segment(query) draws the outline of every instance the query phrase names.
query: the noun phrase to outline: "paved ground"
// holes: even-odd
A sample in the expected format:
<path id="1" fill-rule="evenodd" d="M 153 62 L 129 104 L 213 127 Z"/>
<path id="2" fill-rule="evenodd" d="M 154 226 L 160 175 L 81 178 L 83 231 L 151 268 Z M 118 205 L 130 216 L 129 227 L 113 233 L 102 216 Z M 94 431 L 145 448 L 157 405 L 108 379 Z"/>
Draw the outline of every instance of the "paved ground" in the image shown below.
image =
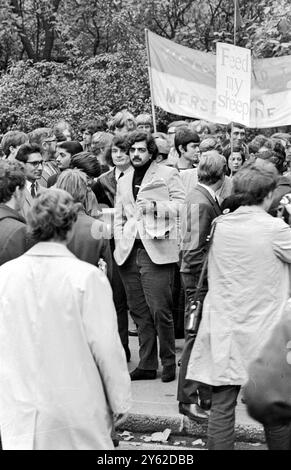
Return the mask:
<path id="1" fill-rule="evenodd" d="M 158 379 L 145 381 L 136 381 L 132 382 L 132 406 L 129 417 L 121 429 L 123 429 L 135 432 L 151 432 L 162 431 L 167 428 L 171 429 L 172 434 L 179 435 L 189 435 L 199 437 L 205 437 L 206 433 L 206 425 L 198 424 L 184 416 L 178 413 L 178 403 L 176 399 L 177 383 L 177 379 L 169 383 L 163 383 L 161 380 L 161 368 L 158 372 Z M 260 424 L 252 420 L 247 414 L 245 406 L 239 397 L 236 415 L 236 428 L 237 438 L 239 441 L 260 442 L 264 442 L 264 437 L 262 427 Z M 137 337 L 130 337 L 130 347 L 132 358 L 129 364 L 129 371 L 133 370 L 137 366 L 138 360 L 138 341 Z M 179 338 L 176 342 L 177 361 L 180 358 L 184 340 Z"/>

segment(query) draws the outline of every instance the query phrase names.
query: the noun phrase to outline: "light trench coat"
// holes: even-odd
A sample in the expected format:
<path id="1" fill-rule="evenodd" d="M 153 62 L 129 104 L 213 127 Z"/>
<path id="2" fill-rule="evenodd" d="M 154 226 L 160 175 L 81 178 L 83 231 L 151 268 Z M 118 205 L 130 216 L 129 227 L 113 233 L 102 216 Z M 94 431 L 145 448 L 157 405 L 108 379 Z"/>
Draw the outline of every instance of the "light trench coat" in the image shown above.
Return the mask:
<path id="1" fill-rule="evenodd" d="M 106 276 L 96 267 L 79 260 L 61 243 L 43 242 L 36 245 L 25 254 L 3 265 L 0 270 L 0 425 L 3 448 L 9 450 L 81 450 L 112 449 L 113 445 L 110 435 L 112 426 L 112 413 L 126 413 L 130 408 L 130 382 L 125 355 L 118 335 L 116 314 L 112 298 L 112 292 Z"/>
<path id="2" fill-rule="evenodd" d="M 204 302 L 202 319 L 188 365 L 187 378 L 215 386 L 232 385 L 243 385 L 247 379 L 247 370 L 250 363 L 257 355 L 269 337 L 275 325 L 282 315 L 290 290 L 289 265 L 291 261 L 291 228 L 280 219 L 274 218 L 257 206 L 242 206 L 234 212 L 218 218 L 212 246 L 209 255 L 208 273 L 209 289 Z"/>

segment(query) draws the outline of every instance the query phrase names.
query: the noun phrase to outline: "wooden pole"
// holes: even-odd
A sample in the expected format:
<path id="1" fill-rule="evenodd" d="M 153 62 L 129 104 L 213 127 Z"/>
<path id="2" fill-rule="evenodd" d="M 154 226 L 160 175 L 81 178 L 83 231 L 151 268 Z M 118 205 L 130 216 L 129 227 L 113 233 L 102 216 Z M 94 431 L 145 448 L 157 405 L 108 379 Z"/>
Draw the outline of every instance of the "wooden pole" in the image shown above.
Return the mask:
<path id="1" fill-rule="evenodd" d="M 237 26 L 237 0 L 234 0 L 234 45 L 236 45 Z"/>
<path id="2" fill-rule="evenodd" d="M 151 67 L 150 54 L 148 36 L 148 29 L 145 29 L 146 51 L 147 50 L 148 69 L 149 77 L 150 88 L 151 102 L 152 111 L 153 123 L 154 130 L 155 134 L 157 132 L 156 119 L 154 102 L 153 97 L 153 89 L 152 78 Z"/>
<path id="3" fill-rule="evenodd" d="M 234 0 L 234 44 L 236 47 L 236 43 L 237 37 L 236 39 L 237 33 L 237 9 L 238 3 L 237 5 L 237 0 Z M 231 122 L 231 156 L 233 152 L 233 122 Z"/>

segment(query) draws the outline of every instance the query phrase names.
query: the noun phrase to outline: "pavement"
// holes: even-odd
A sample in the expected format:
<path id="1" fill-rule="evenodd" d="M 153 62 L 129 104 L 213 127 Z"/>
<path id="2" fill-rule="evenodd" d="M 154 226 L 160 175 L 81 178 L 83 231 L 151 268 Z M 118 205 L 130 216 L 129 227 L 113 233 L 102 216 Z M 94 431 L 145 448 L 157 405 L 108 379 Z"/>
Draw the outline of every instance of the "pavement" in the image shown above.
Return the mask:
<path id="1" fill-rule="evenodd" d="M 171 429 L 171 434 L 177 435 L 192 436 L 198 438 L 206 437 L 207 431 L 207 424 L 199 424 L 178 412 L 178 403 L 176 397 L 178 381 L 178 368 L 177 366 L 176 380 L 168 383 L 161 382 L 161 365 L 156 379 L 152 380 L 132 381 L 132 406 L 127 419 L 119 429 L 133 432 L 150 433 L 162 431 L 168 428 Z M 258 423 L 249 417 L 245 405 L 241 402 L 241 398 L 239 395 L 238 404 L 236 410 L 236 440 L 244 442 L 265 442 L 263 427 Z M 130 337 L 131 360 L 128 364 L 129 372 L 137 367 L 138 361 L 138 337 Z M 181 356 L 183 347 L 184 339 L 176 339 L 176 351 L 177 363 Z"/>

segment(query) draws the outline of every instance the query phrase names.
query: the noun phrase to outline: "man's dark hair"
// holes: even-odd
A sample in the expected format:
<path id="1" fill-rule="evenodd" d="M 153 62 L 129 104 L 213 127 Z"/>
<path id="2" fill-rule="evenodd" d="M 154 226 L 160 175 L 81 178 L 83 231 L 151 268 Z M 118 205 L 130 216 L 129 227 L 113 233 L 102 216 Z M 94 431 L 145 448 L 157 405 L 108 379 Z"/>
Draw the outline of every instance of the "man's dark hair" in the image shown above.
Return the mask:
<path id="1" fill-rule="evenodd" d="M 262 160 L 261 155 L 255 162 L 248 161 L 244 165 L 235 175 L 232 180 L 233 182 L 233 193 L 238 199 L 240 205 L 260 205 L 268 194 L 276 188 L 278 177 L 278 172 L 272 163 Z"/>
<path id="2" fill-rule="evenodd" d="M 71 156 L 73 156 L 83 151 L 82 145 L 77 141 L 67 141 L 59 143 L 57 147 L 63 149 L 69 153 L 70 153 Z"/>
<path id="3" fill-rule="evenodd" d="M 241 129 L 245 129 L 247 128 L 243 125 L 239 123 L 233 122 L 234 123 L 229 123 L 226 128 L 227 131 L 230 135 L 232 127 L 232 126 Z"/>
<path id="4" fill-rule="evenodd" d="M 31 144 L 27 143 L 29 144 L 25 144 L 21 145 L 17 153 L 15 158 L 23 163 L 27 163 L 29 155 L 30 155 L 33 153 L 40 153 L 41 155 L 41 147 L 37 144 L 33 143 Z"/>
<path id="5" fill-rule="evenodd" d="M 275 152 L 280 155 L 280 157 L 284 159 L 285 161 L 286 155 L 286 154 L 284 146 L 281 142 L 274 139 L 272 139 L 272 140 L 274 144 L 273 148 L 274 152 Z"/>
<path id="6" fill-rule="evenodd" d="M 15 161 L 0 160 L 0 203 L 5 203 L 9 201 L 13 195 L 17 187 L 23 189 L 25 185 L 26 180 L 25 175 L 25 169 L 23 164 L 19 162 Z"/>
<path id="7" fill-rule="evenodd" d="M 135 143 L 145 141 L 146 143 L 148 152 L 152 155 L 152 160 L 155 160 L 158 154 L 158 148 L 156 144 L 155 140 L 151 134 L 144 131 L 138 130 L 136 130 L 129 134 L 128 138 L 129 138 L 130 147 Z"/>
<path id="8" fill-rule="evenodd" d="M 284 155 L 281 154 L 273 150 L 269 150 L 261 152 L 260 152 L 256 154 L 255 155 L 256 158 L 271 162 L 276 168 L 279 173 L 282 174 L 285 170 L 285 160 Z"/>
<path id="9" fill-rule="evenodd" d="M 11 146 L 15 148 L 23 144 L 28 140 L 28 135 L 23 132 L 16 130 L 12 131 L 9 131 L 3 135 L 1 142 L 1 146 L 4 153 L 7 157 L 9 156 L 10 152 L 10 148 Z"/>
<path id="10" fill-rule="evenodd" d="M 73 156 L 71 160 L 71 168 L 77 168 L 84 172 L 85 173 L 91 178 L 95 178 L 101 175 L 101 166 L 97 159 L 96 158 L 92 153 L 84 151 Z"/>
<path id="11" fill-rule="evenodd" d="M 107 164 L 111 166 L 115 166 L 114 165 L 112 158 L 112 147 L 115 146 L 122 150 L 128 155 L 131 144 L 128 134 L 118 134 L 113 137 L 111 145 L 106 149 L 104 154 L 104 158 Z"/>
<path id="12" fill-rule="evenodd" d="M 112 140 L 112 146 L 115 146 L 122 150 L 126 153 L 129 154 L 129 150 L 131 145 L 131 141 L 129 140 L 129 136 L 126 134 L 121 134 L 114 136 Z"/>
<path id="13" fill-rule="evenodd" d="M 180 157 L 181 157 L 181 153 L 178 146 L 182 145 L 182 146 L 185 151 L 187 150 L 187 146 L 188 144 L 193 142 L 199 144 L 200 142 L 200 138 L 197 132 L 191 130 L 187 127 L 181 127 L 176 130 L 175 137 L 175 148 L 179 156 Z"/>

